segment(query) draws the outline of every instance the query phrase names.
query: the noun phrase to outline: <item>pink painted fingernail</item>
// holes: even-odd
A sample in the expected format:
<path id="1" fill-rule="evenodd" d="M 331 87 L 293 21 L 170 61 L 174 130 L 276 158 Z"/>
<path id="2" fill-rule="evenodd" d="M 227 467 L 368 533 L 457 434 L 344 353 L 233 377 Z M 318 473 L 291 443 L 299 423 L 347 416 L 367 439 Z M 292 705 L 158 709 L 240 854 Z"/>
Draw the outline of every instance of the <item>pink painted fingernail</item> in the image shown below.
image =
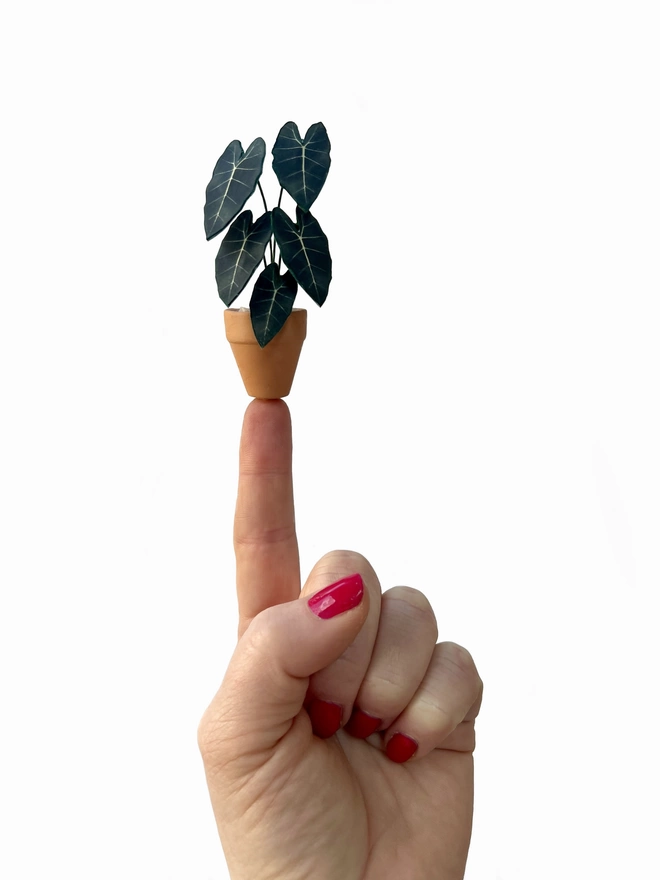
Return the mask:
<path id="1" fill-rule="evenodd" d="M 308 706 L 307 711 L 310 717 L 314 734 L 320 738 L 328 738 L 338 731 L 341 725 L 342 715 L 342 706 L 339 704 L 318 699 L 316 699 Z"/>
<path id="2" fill-rule="evenodd" d="M 386 754 L 393 762 L 400 763 L 404 763 L 414 755 L 418 748 L 418 743 L 413 739 L 401 733 L 396 733 L 389 741 L 386 748 Z"/>
<path id="3" fill-rule="evenodd" d="M 340 580 L 324 588 L 312 596 L 308 601 L 308 605 L 314 614 L 323 619 L 329 619 L 358 606 L 361 602 L 364 591 L 363 580 L 359 573 Z"/>

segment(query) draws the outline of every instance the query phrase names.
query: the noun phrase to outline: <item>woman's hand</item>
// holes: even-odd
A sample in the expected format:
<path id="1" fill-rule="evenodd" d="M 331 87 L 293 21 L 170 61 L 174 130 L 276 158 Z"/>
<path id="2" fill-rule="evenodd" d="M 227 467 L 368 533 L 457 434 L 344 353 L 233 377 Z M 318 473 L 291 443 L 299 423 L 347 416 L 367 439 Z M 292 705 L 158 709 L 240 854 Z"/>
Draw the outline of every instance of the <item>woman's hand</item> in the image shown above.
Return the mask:
<path id="1" fill-rule="evenodd" d="M 291 421 L 284 402 L 255 400 L 247 408 L 241 442 L 239 487 L 234 530 L 239 614 L 238 642 L 221 686 L 202 719 L 198 736 L 217 825 L 232 880 L 457 880 L 464 875 L 472 824 L 474 724 L 481 703 L 482 685 L 470 653 L 452 642 L 436 643 L 438 632 L 434 612 L 422 591 L 398 586 L 383 593 L 374 570 L 362 555 L 347 551 L 330 552 L 315 565 L 301 592 L 298 549 L 295 529 L 291 461 Z M 310 597 L 340 580 L 341 585 L 313 610 L 308 604 Z"/>

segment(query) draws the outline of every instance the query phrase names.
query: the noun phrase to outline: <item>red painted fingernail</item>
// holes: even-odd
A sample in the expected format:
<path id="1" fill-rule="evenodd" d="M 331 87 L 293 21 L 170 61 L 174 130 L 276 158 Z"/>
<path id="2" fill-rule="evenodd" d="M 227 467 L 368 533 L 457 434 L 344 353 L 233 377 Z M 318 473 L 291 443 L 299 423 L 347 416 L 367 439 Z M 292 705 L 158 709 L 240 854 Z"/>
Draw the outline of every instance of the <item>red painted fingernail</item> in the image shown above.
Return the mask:
<path id="1" fill-rule="evenodd" d="M 389 741 L 386 748 L 386 754 L 393 762 L 400 763 L 404 763 L 414 755 L 418 748 L 418 743 L 413 739 L 401 733 L 396 733 Z"/>
<path id="2" fill-rule="evenodd" d="M 308 604 L 313 613 L 323 619 L 328 619 L 356 607 L 360 604 L 364 591 L 363 579 L 358 573 L 349 577 L 340 580 L 324 588 L 315 594 L 308 600 Z"/>
<path id="3" fill-rule="evenodd" d="M 344 730 L 354 737 L 365 739 L 376 731 L 382 722 L 382 719 L 373 716 L 359 709 L 355 708 L 347 725 L 345 726 Z"/>
<path id="4" fill-rule="evenodd" d="M 309 706 L 307 710 L 311 720 L 314 734 L 320 738 L 329 738 L 340 728 L 342 717 L 342 706 L 339 704 L 318 699 L 315 699 Z"/>

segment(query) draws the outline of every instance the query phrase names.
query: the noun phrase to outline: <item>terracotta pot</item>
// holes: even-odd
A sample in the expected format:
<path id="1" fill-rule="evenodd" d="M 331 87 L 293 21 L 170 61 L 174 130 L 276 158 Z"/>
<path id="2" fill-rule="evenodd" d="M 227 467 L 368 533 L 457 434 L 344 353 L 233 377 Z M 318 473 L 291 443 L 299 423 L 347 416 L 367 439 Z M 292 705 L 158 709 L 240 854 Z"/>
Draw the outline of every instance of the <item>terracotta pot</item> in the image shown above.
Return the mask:
<path id="1" fill-rule="evenodd" d="M 287 396 L 290 392 L 303 343 L 306 336 L 307 313 L 305 309 L 294 309 L 277 335 L 263 348 L 259 346 L 252 328 L 249 309 L 234 309 L 228 308 L 224 313 L 226 335 L 239 368 L 248 395 L 257 398 L 275 399 Z"/>

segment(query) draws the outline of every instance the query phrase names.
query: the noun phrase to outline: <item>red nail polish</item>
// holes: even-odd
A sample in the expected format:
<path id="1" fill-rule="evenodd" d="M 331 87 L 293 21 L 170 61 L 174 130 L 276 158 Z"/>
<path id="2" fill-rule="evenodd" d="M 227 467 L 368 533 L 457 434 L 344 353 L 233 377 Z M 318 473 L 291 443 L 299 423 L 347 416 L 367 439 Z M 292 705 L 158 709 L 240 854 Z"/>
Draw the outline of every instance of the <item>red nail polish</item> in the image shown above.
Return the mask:
<path id="1" fill-rule="evenodd" d="M 418 743 L 411 738 L 401 733 L 396 733 L 389 741 L 386 748 L 386 754 L 393 762 L 400 763 L 404 763 L 414 755 L 418 748 Z"/>
<path id="2" fill-rule="evenodd" d="M 344 730 L 354 737 L 364 739 L 375 732 L 382 722 L 382 719 L 373 716 L 359 709 L 355 708 L 348 723 L 345 727 Z"/>
<path id="3" fill-rule="evenodd" d="M 314 734 L 320 738 L 329 738 L 340 728 L 342 717 L 342 706 L 336 703 L 315 699 L 309 706 L 307 710 L 311 720 Z"/>
<path id="4" fill-rule="evenodd" d="M 308 605 L 314 614 L 323 619 L 329 619 L 341 613 L 356 607 L 360 604 L 364 591 L 363 579 L 358 573 L 338 581 L 324 588 L 312 596 L 308 601 Z"/>

